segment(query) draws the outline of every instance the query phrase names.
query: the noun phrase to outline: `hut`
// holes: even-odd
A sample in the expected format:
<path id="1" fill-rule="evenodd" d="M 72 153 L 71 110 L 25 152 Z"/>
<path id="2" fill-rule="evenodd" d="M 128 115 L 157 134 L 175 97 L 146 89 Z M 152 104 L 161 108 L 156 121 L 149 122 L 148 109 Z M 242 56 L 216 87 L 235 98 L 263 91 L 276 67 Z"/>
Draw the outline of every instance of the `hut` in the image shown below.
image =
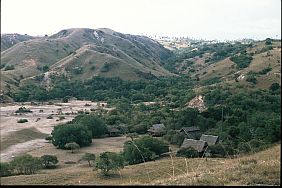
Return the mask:
<path id="1" fill-rule="evenodd" d="M 161 136 L 165 134 L 165 129 L 167 128 L 163 125 L 165 124 L 154 124 L 153 126 L 148 129 L 148 133 L 153 136 Z"/>
<path id="2" fill-rule="evenodd" d="M 107 127 L 107 133 L 110 137 L 113 136 L 118 136 L 120 132 L 119 129 L 112 127 Z"/>
<path id="3" fill-rule="evenodd" d="M 182 132 L 186 134 L 188 138 L 193 139 L 197 139 L 195 138 L 199 139 L 201 135 L 200 128 L 198 127 L 193 126 L 191 127 L 183 127 L 178 131 L 181 132 Z"/>
<path id="4" fill-rule="evenodd" d="M 207 146 L 207 142 L 200 140 L 188 139 L 184 139 L 184 140 L 180 148 L 189 148 L 189 147 L 193 148 L 199 152 L 199 153 L 204 152 L 204 151 L 208 145 Z"/>
<path id="5" fill-rule="evenodd" d="M 219 141 L 219 137 L 217 136 L 212 135 L 208 135 L 202 134 L 201 138 L 199 139 L 206 142 L 207 142 L 208 145 L 214 145 L 218 143 Z"/>

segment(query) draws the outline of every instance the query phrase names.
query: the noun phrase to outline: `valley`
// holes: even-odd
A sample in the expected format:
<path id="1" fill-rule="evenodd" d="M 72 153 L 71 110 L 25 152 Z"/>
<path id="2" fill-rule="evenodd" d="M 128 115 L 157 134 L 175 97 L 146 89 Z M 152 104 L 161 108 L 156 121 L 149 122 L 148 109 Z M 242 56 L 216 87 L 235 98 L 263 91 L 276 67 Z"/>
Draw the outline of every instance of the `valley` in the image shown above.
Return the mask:
<path id="1" fill-rule="evenodd" d="M 17 184 L 22 185 L 48 184 L 53 185 L 185 185 L 279 185 L 280 181 L 281 113 L 281 40 L 267 39 L 262 41 L 232 42 L 197 42 L 188 45 L 169 43 L 165 43 L 166 48 L 157 41 L 144 36 L 124 34 L 105 28 L 95 29 L 79 28 L 63 29 L 52 36 L 35 37 L 16 35 L 1 36 L 1 117 L 1 185 Z M 42 163 L 43 157 L 54 157 L 57 161 L 50 166 L 33 164 Z M 93 163 L 90 168 L 90 160 L 85 160 L 87 156 L 94 155 Z M 216 138 L 214 145 L 204 138 Z"/>

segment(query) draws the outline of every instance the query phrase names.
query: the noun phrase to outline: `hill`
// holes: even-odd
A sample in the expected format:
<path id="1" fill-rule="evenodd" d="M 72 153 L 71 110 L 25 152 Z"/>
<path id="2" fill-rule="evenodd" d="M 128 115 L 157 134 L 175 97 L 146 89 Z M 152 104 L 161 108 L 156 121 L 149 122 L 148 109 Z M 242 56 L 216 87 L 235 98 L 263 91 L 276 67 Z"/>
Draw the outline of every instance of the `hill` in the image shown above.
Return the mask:
<path id="1" fill-rule="evenodd" d="M 6 177 L 1 177 L 1 185 L 34 185 L 38 184 L 61 185 L 218 185 L 280 185 L 280 172 L 281 146 L 280 144 L 260 152 L 235 158 L 207 158 L 209 159 L 201 158 L 187 159 L 179 157 L 165 158 L 158 160 L 141 164 L 127 166 L 121 170 L 119 175 L 113 175 L 109 177 L 101 177 L 97 171 L 94 171 L 85 164 L 72 165 L 68 167 L 51 170 L 43 170 L 39 173 L 34 175 L 26 175 Z"/>
<path id="2" fill-rule="evenodd" d="M 104 28 L 100 29 L 95 29 L 75 28 L 61 31 L 53 35 L 39 38 L 35 38 L 14 44 L 13 46 L 7 45 L 7 49 L 1 52 L 1 71 L 4 77 L 10 80 L 15 80 L 18 82 L 14 86 L 18 85 L 23 82 L 29 80 L 35 80 L 37 76 L 45 77 L 47 81 L 50 75 L 64 75 L 71 79 L 85 80 L 93 76 L 114 77 L 119 77 L 125 80 L 133 80 L 144 79 L 161 76 L 173 75 L 161 66 L 162 61 L 171 55 L 171 52 L 155 41 L 147 37 L 119 33 L 109 29 Z M 4 85 L 7 83 L 4 78 Z"/>
<path id="3" fill-rule="evenodd" d="M 182 75 L 188 75 L 198 80 L 200 85 L 211 85 L 217 83 L 229 83 L 239 85 L 243 85 L 255 86 L 259 88 L 268 88 L 273 83 L 279 83 L 281 86 L 281 40 L 267 39 L 263 41 L 252 41 L 246 44 L 238 42 L 234 43 L 227 42 L 225 43 L 210 43 L 212 44 L 201 43 L 192 47 L 176 50 L 174 51 L 174 55 L 165 66 L 169 71 Z M 248 62 L 248 58 L 250 58 L 250 62 Z"/>
<path id="4" fill-rule="evenodd" d="M 13 46 L 18 43 L 29 40 L 36 38 L 28 35 L 21 35 L 16 33 L 14 34 L 1 34 L 1 52 Z"/>

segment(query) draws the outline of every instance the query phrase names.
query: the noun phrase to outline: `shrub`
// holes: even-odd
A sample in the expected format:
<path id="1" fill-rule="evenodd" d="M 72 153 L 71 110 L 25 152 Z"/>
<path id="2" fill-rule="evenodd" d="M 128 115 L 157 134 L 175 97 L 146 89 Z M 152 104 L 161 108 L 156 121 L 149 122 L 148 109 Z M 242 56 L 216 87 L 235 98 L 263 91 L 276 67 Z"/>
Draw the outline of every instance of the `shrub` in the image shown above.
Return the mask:
<path id="1" fill-rule="evenodd" d="M 52 135 L 49 135 L 45 137 L 45 140 L 50 141 L 48 142 L 52 141 Z"/>
<path id="2" fill-rule="evenodd" d="M 4 71 L 10 70 L 14 70 L 15 69 L 14 65 L 7 65 L 4 69 Z"/>
<path id="3" fill-rule="evenodd" d="M 9 163 L 5 163 L 1 162 L 0 165 L 0 177 L 4 177 L 12 175 L 12 173 L 11 170 L 12 172 L 11 165 Z"/>
<path id="4" fill-rule="evenodd" d="M 52 115 L 48 115 L 50 116 L 47 116 L 47 119 L 53 119 Z"/>
<path id="5" fill-rule="evenodd" d="M 19 123 L 24 123 L 29 121 L 26 119 L 20 119 L 16 122 Z"/>
<path id="6" fill-rule="evenodd" d="M 272 40 L 270 38 L 266 38 L 265 43 L 265 45 L 271 45 L 272 44 Z"/>
<path id="7" fill-rule="evenodd" d="M 84 126 L 79 124 L 73 124 L 67 123 L 69 124 L 65 124 L 59 125 L 54 127 L 54 129 L 51 134 L 53 138 L 52 141 L 53 145 L 59 147 L 57 148 L 65 149 L 65 144 L 73 142 L 76 142 L 81 147 L 85 146 L 89 146 L 92 142 L 92 136 L 91 131 L 88 130 L 87 127 Z"/>
<path id="8" fill-rule="evenodd" d="M 82 160 L 84 160 L 88 161 L 89 165 L 90 167 L 91 165 L 91 161 L 93 161 L 94 162 L 96 158 L 95 155 L 95 154 L 90 153 L 86 153 L 82 156 Z"/>
<path id="9" fill-rule="evenodd" d="M 73 153 L 75 153 L 73 152 L 80 149 L 80 147 L 77 143 L 73 142 L 65 144 L 65 146 L 63 146 L 67 149 L 70 149 L 72 154 Z"/>
<path id="10" fill-rule="evenodd" d="M 208 151 L 211 155 L 211 157 L 225 157 L 226 155 L 226 153 L 224 147 L 220 144 L 216 144 L 214 145 L 208 146 Z"/>
<path id="11" fill-rule="evenodd" d="M 249 82 L 254 83 L 252 84 L 256 84 L 257 83 L 257 79 L 256 79 L 255 75 L 247 75 L 246 81 Z"/>
<path id="12" fill-rule="evenodd" d="M 189 147 L 190 148 L 182 148 L 178 150 L 176 156 L 180 157 L 184 157 L 191 158 L 199 157 L 199 155 L 198 151 L 193 148 Z"/>
<path id="13" fill-rule="evenodd" d="M 17 113 L 31 113 L 33 112 L 29 109 L 24 107 L 20 107 L 19 109 L 14 112 Z"/>
<path id="14" fill-rule="evenodd" d="M 84 115 L 80 115 L 76 117 L 73 121 L 75 123 L 83 125 L 90 131 L 91 131 L 92 135 L 93 138 L 100 137 L 106 133 L 107 129 L 107 128 L 103 120 L 96 116 L 91 114 L 87 115 L 86 114 Z"/>
<path id="15" fill-rule="evenodd" d="M 41 158 L 42 164 L 44 168 L 51 168 L 55 167 L 55 166 L 58 162 L 58 160 L 56 156 L 52 155 L 45 155 L 41 156 Z"/>
<path id="16" fill-rule="evenodd" d="M 18 156 L 13 159 L 10 163 L 13 169 L 15 170 L 16 174 L 25 174 L 25 175 L 29 174 L 33 174 L 38 170 L 42 168 L 42 164 L 40 158 L 36 157 L 34 157 L 28 154 L 23 154 L 25 155 Z"/>
<path id="17" fill-rule="evenodd" d="M 253 58 L 249 55 L 243 54 L 239 54 L 241 55 L 236 55 L 231 57 L 230 60 L 237 64 L 238 67 L 240 68 L 244 68 L 248 67 L 251 62 Z"/>
<path id="18" fill-rule="evenodd" d="M 124 167 L 124 160 L 122 156 L 122 155 L 112 152 L 104 152 L 100 154 L 96 167 L 96 168 L 100 169 L 103 175 L 107 176 L 109 175 L 109 171 L 113 170 L 116 171 Z"/>
<path id="19" fill-rule="evenodd" d="M 157 157 L 161 154 L 169 151 L 169 148 L 167 144 L 160 140 L 159 139 L 147 136 L 144 136 L 144 137 L 137 139 L 133 141 L 128 141 L 124 143 L 124 148 L 123 153 L 125 160 L 129 162 L 129 164 L 136 164 L 152 160 Z"/>
<path id="20" fill-rule="evenodd" d="M 63 103 L 68 103 L 68 97 L 64 97 L 62 100 Z"/>

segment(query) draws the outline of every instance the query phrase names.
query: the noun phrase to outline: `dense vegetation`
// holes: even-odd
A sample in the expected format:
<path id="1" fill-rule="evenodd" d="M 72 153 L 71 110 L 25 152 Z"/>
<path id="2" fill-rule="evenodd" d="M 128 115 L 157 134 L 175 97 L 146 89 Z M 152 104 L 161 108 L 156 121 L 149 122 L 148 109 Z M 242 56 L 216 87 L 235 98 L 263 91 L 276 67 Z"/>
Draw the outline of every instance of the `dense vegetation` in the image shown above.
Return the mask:
<path id="1" fill-rule="evenodd" d="M 164 138 L 170 143 L 180 145 L 184 138 L 173 131 L 185 126 L 198 126 L 203 133 L 218 135 L 223 140 L 222 145 L 233 149 L 228 153 L 236 153 L 246 151 L 242 143 L 247 144 L 261 142 L 260 147 L 280 140 L 280 134 L 281 130 L 280 125 L 280 108 L 281 104 L 280 93 L 281 90 L 279 84 L 274 84 L 268 89 L 259 89 L 228 85 L 208 87 L 202 93 L 205 97 L 205 102 L 208 108 L 208 110 L 201 113 L 195 109 L 187 108 L 184 105 L 195 96 L 192 86 L 196 82 L 187 77 L 173 77 L 161 78 L 148 81 L 124 81 L 118 78 L 107 78 L 95 77 L 83 83 L 78 81 L 68 81 L 64 78 L 58 79 L 53 88 L 48 91 L 41 87 L 36 87 L 29 85 L 22 87 L 19 92 L 14 94 L 16 100 L 20 101 L 31 100 L 42 100 L 45 95 L 44 100 L 59 98 L 63 98 L 73 96 L 79 99 L 104 100 L 117 109 L 107 113 L 103 114 L 100 121 L 90 118 L 91 116 L 84 117 L 82 116 L 78 117 L 66 127 L 84 127 L 85 131 L 90 131 L 88 139 L 101 136 L 105 130 L 105 124 L 116 127 L 124 133 L 137 133 L 141 134 L 146 133 L 148 128 L 153 124 L 160 123 L 164 123 L 168 131 Z M 92 142 L 87 141 L 83 144 L 81 139 L 69 139 L 75 137 L 68 137 L 68 141 L 61 144 L 57 143 L 59 139 L 53 143 L 62 147 L 68 142 L 76 142 L 81 146 Z M 157 102 L 153 105 L 144 105 L 142 101 L 152 101 Z M 247 81 L 256 82 L 250 78 Z M 76 131 L 71 131 L 72 135 Z M 255 148 L 257 144 L 253 144 Z M 96 127 L 96 124 L 101 126 Z"/>
<path id="2" fill-rule="evenodd" d="M 175 51 L 173 56 L 171 56 L 168 60 L 164 62 L 164 67 L 171 71 L 171 72 L 178 73 L 180 72 L 176 70 L 176 67 L 181 63 L 186 62 L 188 66 L 193 65 L 193 61 L 190 61 L 190 58 L 198 57 L 202 58 L 204 55 L 208 55 L 204 62 L 209 64 L 214 63 L 241 52 L 245 52 L 245 48 L 252 46 L 252 44 L 242 44 L 238 42 L 234 44 L 228 43 L 222 43 L 210 44 L 198 45 L 197 48 L 189 47 Z M 192 70 L 189 71 L 193 71 L 193 68 Z"/>
<path id="3" fill-rule="evenodd" d="M 124 144 L 124 148 L 123 152 L 124 158 L 129 164 L 136 164 L 156 159 L 161 154 L 169 151 L 169 148 L 167 144 L 162 141 L 158 139 L 147 136 L 132 141 L 128 141 Z"/>

